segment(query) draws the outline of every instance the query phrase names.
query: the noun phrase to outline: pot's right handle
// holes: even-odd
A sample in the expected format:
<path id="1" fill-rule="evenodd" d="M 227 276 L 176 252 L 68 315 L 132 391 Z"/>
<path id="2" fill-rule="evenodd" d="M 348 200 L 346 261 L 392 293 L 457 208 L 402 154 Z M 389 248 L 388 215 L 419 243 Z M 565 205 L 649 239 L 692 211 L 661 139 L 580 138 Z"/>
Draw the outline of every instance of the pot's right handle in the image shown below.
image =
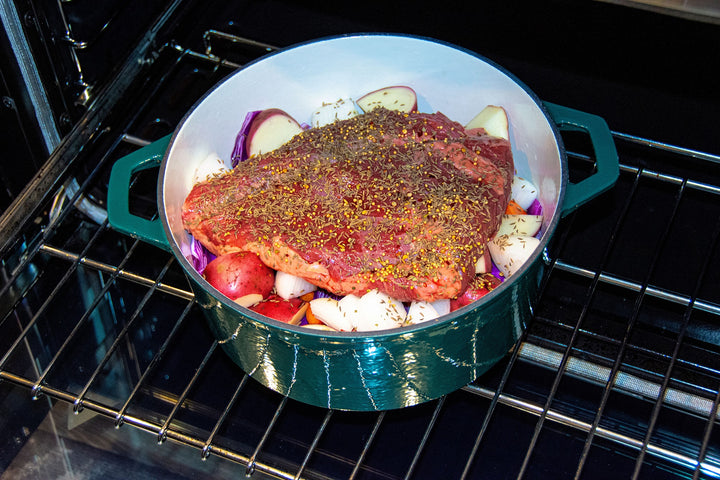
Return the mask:
<path id="1" fill-rule="evenodd" d="M 121 232 L 159 247 L 166 250 L 170 250 L 170 246 L 159 219 L 151 220 L 132 214 L 129 209 L 129 193 L 132 177 L 137 172 L 157 167 L 161 162 L 169 144 L 172 135 L 168 135 L 116 161 L 112 168 L 108 186 L 107 205 L 108 221 L 113 228 Z"/>
<path id="2" fill-rule="evenodd" d="M 562 216 L 566 216 L 588 201 L 611 188 L 615 183 L 619 175 L 619 165 L 618 156 L 612 134 L 605 120 L 598 116 L 577 110 L 547 102 L 543 102 L 555 122 L 561 130 L 583 131 L 589 135 L 595 153 L 596 167 L 596 172 L 590 176 L 577 183 L 568 183 L 565 195 L 562 204 Z"/>

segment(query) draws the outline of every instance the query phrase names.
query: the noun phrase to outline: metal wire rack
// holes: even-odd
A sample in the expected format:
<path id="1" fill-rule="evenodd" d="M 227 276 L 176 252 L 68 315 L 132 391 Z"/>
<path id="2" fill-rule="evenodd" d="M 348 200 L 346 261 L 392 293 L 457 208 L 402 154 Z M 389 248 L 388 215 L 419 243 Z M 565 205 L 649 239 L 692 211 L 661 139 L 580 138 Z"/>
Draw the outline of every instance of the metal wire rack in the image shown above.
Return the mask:
<path id="1" fill-rule="evenodd" d="M 541 478 L 603 478 L 609 468 L 622 478 L 714 478 L 720 476 L 720 451 L 716 424 L 720 396 L 720 252 L 717 246 L 720 229 L 720 157 L 615 132 L 621 163 L 621 176 L 615 188 L 563 220 L 547 253 L 550 264 L 536 313 L 519 345 L 498 367 L 463 389 L 430 403 L 396 411 L 361 413 L 326 410 L 297 403 L 260 386 L 228 361 L 209 332 L 182 272 L 171 255 L 118 234 L 100 216 L 82 211 L 82 199 L 102 206 L 107 173 L 114 160 L 167 133 L 198 96 L 232 69 L 274 47 L 216 31 L 206 32 L 203 53 L 167 43 L 137 75 L 125 99 L 110 108 L 98 130 L 85 138 L 81 151 L 66 150 L 78 189 L 53 188 L 39 204 L 25 204 L 27 220 L 9 238 L 3 260 L 0 300 L 0 380 L 27 388 L 29 399 L 44 396 L 71 404 L 74 412 L 93 411 L 118 427 L 127 425 L 196 450 L 198 459 L 218 458 L 237 463 L 239 471 L 255 478 Z M 131 191 L 136 210 L 154 214 L 154 178 L 139 176 Z M 592 168 L 593 160 L 581 139 L 567 138 L 572 178 Z"/>

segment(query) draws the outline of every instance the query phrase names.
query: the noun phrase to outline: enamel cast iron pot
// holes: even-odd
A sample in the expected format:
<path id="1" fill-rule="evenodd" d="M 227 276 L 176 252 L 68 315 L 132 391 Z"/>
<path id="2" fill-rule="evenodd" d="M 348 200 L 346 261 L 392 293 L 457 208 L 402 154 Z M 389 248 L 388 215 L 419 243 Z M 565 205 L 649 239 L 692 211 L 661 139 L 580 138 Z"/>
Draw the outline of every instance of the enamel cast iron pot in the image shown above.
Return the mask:
<path id="1" fill-rule="evenodd" d="M 529 89 L 511 75 L 475 53 L 432 39 L 401 35 L 361 34 L 316 40 L 272 53 L 233 73 L 198 101 L 171 135 L 118 160 L 112 172 L 108 196 L 108 215 L 113 228 L 171 251 L 179 260 L 212 330 L 225 352 L 245 371 L 267 387 L 300 401 L 328 408 L 355 410 L 383 410 L 412 405 L 434 399 L 472 382 L 512 349 L 530 318 L 545 265 L 543 252 L 560 218 L 613 185 L 618 175 L 617 155 L 608 127 L 601 118 L 540 101 Z M 440 318 L 414 326 L 377 332 L 330 332 L 288 325 L 257 314 L 227 299 L 198 274 L 185 256 L 189 252 L 190 238 L 181 223 L 181 206 L 190 189 L 197 164 L 213 152 L 229 160 L 236 136 L 247 112 L 274 107 L 283 109 L 300 122 L 309 122 L 311 111 L 323 103 L 360 95 L 390 85 L 408 85 L 417 92 L 419 111 L 441 112 L 464 125 L 488 104 L 504 106 L 510 121 L 510 136 L 517 174 L 531 180 L 538 188 L 544 215 L 540 246 L 518 272 L 481 300 Z M 587 131 L 598 159 L 596 173 L 577 184 L 567 183 L 567 163 L 558 128 Z M 158 166 L 158 220 L 151 221 L 129 214 L 128 190 L 133 173 Z"/>

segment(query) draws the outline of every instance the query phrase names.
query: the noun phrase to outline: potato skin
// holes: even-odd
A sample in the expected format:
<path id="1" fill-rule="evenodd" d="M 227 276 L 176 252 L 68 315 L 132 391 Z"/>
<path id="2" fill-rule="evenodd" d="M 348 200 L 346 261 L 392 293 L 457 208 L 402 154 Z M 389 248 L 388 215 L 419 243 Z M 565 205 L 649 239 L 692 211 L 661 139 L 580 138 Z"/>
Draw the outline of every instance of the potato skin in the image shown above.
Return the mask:
<path id="1" fill-rule="evenodd" d="M 277 295 L 273 294 L 261 302 L 249 308 L 258 313 L 274 319 L 280 321 L 291 324 L 298 324 L 307 309 L 307 304 L 298 298 L 284 299 Z"/>
<path id="2" fill-rule="evenodd" d="M 264 264 L 255 253 L 244 251 L 220 255 L 208 264 L 203 275 L 210 284 L 230 299 L 235 300 L 249 294 L 260 294 L 263 298 L 267 298 L 273 289 L 275 272 Z"/>
<path id="3" fill-rule="evenodd" d="M 450 309 L 453 311 L 474 302 L 478 300 L 500 285 L 500 280 L 490 273 L 484 273 L 476 276 L 462 295 L 455 299 L 452 299 L 450 303 Z"/>

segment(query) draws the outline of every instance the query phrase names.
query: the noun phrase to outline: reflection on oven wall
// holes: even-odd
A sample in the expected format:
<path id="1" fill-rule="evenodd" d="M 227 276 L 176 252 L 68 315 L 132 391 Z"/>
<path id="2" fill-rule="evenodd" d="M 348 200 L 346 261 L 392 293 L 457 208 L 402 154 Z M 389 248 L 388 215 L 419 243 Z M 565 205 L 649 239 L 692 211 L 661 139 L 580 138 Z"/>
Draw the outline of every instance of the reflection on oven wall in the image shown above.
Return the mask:
<path id="1" fill-rule="evenodd" d="M 6 128 L 0 135 L 0 144 L 5 152 L 11 152 L 0 165 L 0 211 L 4 211 L 42 165 L 64 137 L 93 103 L 99 88 L 107 82 L 141 35 L 164 7 L 165 2 L 132 0 L 128 1 L 112 0 L 100 2 L 70 1 L 8 0 L 0 3 L 2 57 L 0 67 L 2 71 L 2 103 L 0 120 Z"/>
<path id="2" fill-rule="evenodd" d="M 601 10 L 598 18 L 581 18 L 592 29 L 612 18 L 607 27 L 617 32 L 601 55 L 617 57 L 616 70 L 606 75 L 636 83 L 637 77 L 648 86 L 646 96 L 633 98 L 619 86 L 608 82 L 599 93 L 585 87 L 586 74 L 597 75 L 594 64 L 603 65 L 607 58 L 592 62 L 583 54 L 585 38 L 580 27 L 561 25 L 557 32 L 548 32 L 544 22 L 565 11 L 571 17 L 576 7 L 555 1 L 545 7 L 524 5 L 522 9 L 531 11 L 531 21 L 520 15 L 512 4 L 482 7 L 487 14 L 472 25 L 479 30 L 468 29 L 470 11 L 466 6 L 456 12 L 442 10 L 432 19 L 422 13 L 422 3 L 411 9 L 387 5 L 387 15 L 374 15 L 381 2 L 368 1 L 366 9 L 339 2 L 324 6 L 309 2 L 302 6 L 282 1 L 254 2 L 209 2 L 199 8 L 195 3 L 130 0 L 85 1 L 81 0 L 6 0 L 0 4 L 2 23 L 2 119 L 4 124 L 13 126 L 0 135 L 0 144 L 16 158 L 28 159 L 17 163 L 13 172 L 0 162 L 0 211 L 4 210 L 57 144 L 92 105 L 99 92 L 152 23 L 167 12 L 177 17 L 190 11 L 195 24 L 170 24 L 195 31 L 193 45 L 183 45 L 240 63 L 222 44 L 233 45 L 232 35 L 239 35 L 280 46 L 320 36 L 355 31 L 399 31 L 442 38 L 476 50 L 510 69 L 544 99 L 599 114 L 622 131 L 628 131 L 627 124 L 647 123 L 650 128 L 662 128 L 662 110 L 653 101 L 652 85 L 667 86 L 684 69 L 703 79 L 696 84 L 701 88 L 711 68 L 695 59 L 702 56 L 689 51 L 678 65 L 670 65 L 665 73 L 634 71 L 632 58 L 641 54 L 661 67 L 664 48 L 657 48 L 639 33 L 625 31 L 632 25 L 633 9 L 619 8 L 610 16 Z M 666 138 L 675 144 L 708 151 L 717 151 L 705 124 L 702 103 L 692 104 L 680 94 L 672 108 L 683 108 L 685 117 L 700 126 L 691 139 Z M 693 14 L 697 23 L 689 33 L 701 51 L 710 37 L 706 23 L 717 22 L 717 16 L 681 7 Z M 550 80 L 559 66 L 577 74 L 565 75 L 562 85 Z M 515 38 L 523 31 L 532 41 L 527 45 Z M 533 65 L 522 63 L 523 50 L 533 57 Z M 657 21 L 671 29 L 675 24 L 658 16 Z M 642 131 L 632 132 L 648 138 L 661 137 Z M 712 67 L 712 52 L 708 49 L 707 63 Z M 614 106 L 616 99 L 634 103 Z M 20 66 L 29 67 L 33 66 L 23 77 Z M 279 17 L 281 13 L 292 18 L 293 23 Z M 592 103 L 600 104 L 602 111 L 593 110 Z M 157 52 L 165 38 L 153 46 Z M 626 37 L 628 50 L 621 51 Z M 675 129 L 663 129 L 673 136 Z M 505 25 L 493 20 L 512 21 Z M 215 23 L 207 21 L 213 15 Z M 266 28 L 274 23 L 278 28 Z"/>

